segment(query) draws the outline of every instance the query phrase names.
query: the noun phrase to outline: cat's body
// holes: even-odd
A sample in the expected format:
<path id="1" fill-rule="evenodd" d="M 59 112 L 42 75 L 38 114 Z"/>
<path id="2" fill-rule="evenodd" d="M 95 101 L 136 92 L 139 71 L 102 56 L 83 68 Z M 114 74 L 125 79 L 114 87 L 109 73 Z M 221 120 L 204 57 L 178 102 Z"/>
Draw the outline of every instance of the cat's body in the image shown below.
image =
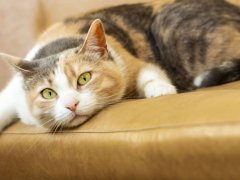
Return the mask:
<path id="1" fill-rule="evenodd" d="M 240 52 L 238 48 L 240 44 L 240 9 L 222 0 L 184 0 L 180 1 L 162 0 L 147 4 L 124 5 L 105 9 L 89 13 L 73 18 L 69 18 L 64 21 L 53 26 L 42 35 L 36 45 L 25 58 L 31 62 L 26 62 L 19 59 L 3 55 L 2 59 L 8 59 L 20 71 L 8 86 L 0 95 L 0 129 L 8 125 L 17 114 L 25 123 L 55 128 L 59 126 L 75 126 L 85 121 L 95 113 L 110 104 L 116 103 L 123 98 L 147 98 L 191 90 L 197 88 L 204 87 L 240 80 Z M 102 19 L 105 31 L 105 36 L 100 20 L 94 19 Z M 76 121 L 72 120 L 76 115 L 80 116 Z M 42 100 L 39 94 L 44 97 L 48 93 Z M 10 95 L 15 97 L 9 99 Z"/>

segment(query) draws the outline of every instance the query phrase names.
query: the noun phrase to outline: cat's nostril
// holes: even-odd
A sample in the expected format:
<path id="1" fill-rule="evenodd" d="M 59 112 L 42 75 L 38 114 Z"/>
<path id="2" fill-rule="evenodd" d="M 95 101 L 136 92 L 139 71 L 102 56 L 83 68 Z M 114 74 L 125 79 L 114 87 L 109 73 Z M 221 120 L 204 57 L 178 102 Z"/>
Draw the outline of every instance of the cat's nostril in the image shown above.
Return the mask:
<path id="1" fill-rule="evenodd" d="M 77 108 L 78 103 L 79 105 L 79 100 L 78 102 L 76 102 L 71 105 L 66 107 L 68 109 L 73 112 L 75 112 Z"/>
<path id="2" fill-rule="evenodd" d="M 75 102 L 75 106 L 76 108 L 79 103 L 79 100 L 76 104 Z"/>

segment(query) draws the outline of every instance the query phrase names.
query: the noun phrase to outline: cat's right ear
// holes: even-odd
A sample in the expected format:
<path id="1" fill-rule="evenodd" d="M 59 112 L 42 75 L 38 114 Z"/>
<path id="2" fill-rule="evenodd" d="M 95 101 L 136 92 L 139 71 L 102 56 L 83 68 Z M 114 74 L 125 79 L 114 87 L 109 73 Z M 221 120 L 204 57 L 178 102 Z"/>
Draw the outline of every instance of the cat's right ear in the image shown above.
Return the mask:
<path id="1" fill-rule="evenodd" d="M 1 61 L 5 61 L 9 63 L 9 64 L 15 68 L 15 70 L 19 71 L 24 74 L 26 74 L 32 72 L 33 63 L 29 61 L 23 60 L 21 58 L 9 55 L 4 53 L 0 53 L 0 59 Z"/>
<path id="2" fill-rule="evenodd" d="M 107 59 L 108 55 L 105 33 L 102 22 L 100 19 L 97 19 L 93 21 L 87 34 L 86 38 L 80 51 L 82 53 L 92 53 L 99 57 L 103 59 Z"/>

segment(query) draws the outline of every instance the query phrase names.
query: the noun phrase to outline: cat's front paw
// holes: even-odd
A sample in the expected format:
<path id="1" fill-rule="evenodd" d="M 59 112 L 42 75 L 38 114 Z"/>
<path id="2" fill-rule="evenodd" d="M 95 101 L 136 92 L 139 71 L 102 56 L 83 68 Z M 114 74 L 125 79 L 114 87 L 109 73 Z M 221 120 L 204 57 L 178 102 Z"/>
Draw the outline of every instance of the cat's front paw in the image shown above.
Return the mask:
<path id="1" fill-rule="evenodd" d="M 176 88 L 173 85 L 161 82 L 162 81 L 152 81 L 148 83 L 147 83 L 144 88 L 144 94 L 145 98 L 151 98 L 160 96 L 165 95 L 172 94 L 176 94 L 177 92 Z"/>

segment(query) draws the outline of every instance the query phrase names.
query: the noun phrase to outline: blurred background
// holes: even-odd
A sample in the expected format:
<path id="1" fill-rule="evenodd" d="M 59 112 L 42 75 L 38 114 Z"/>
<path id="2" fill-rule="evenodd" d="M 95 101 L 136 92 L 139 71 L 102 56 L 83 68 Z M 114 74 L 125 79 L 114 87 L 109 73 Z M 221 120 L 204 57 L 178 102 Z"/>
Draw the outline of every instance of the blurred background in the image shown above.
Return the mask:
<path id="1" fill-rule="evenodd" d="M 24 57 L 30 48 L 32 47 L 38 36 L 47 27 L 54 23 L 63 19 L 66 17 L 75 15 L 92 10 L 113 5 L 131 3 L 152 1 L 150 0 L 26 0 L 22 1 L 16 0 L 0 0 L 0 51 L 12 54 L 19 56 Z"/>

